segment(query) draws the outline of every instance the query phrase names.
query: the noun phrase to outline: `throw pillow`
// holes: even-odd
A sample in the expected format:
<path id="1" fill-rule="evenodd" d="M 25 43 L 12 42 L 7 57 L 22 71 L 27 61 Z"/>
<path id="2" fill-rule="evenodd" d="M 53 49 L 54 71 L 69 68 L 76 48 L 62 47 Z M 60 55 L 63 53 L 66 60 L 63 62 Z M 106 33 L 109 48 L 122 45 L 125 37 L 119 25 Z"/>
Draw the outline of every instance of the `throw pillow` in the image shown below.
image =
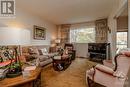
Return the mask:
<path id="1" fill-rule="evenodd" d="M 39 53 L 37 49 L 38 48 L 29 48 L 28 50 L 29 54 L 35 54 L 39 55 Z"/>
<path id="2" fill-rule="evenodd" d="M 99 64 L 95 66 L 95 68 L 103 72 L 108 74 L 113 75 L 114 71 L 114 70 L 110 68 L 100 64 Z"/>
<path id="3" fill-rule="evenodd" d="M 39 49 L 38 51 L 40 55 L 48 55 L 48 52 L 46 48 L 42 48 L 44 49 Z"/>
<path id="4" fill-rule="evenodd" d="M 42 52 L 42 50 L 40 49 L 38 50 L 39 54 L 39 55 L 43 55 Z"/>

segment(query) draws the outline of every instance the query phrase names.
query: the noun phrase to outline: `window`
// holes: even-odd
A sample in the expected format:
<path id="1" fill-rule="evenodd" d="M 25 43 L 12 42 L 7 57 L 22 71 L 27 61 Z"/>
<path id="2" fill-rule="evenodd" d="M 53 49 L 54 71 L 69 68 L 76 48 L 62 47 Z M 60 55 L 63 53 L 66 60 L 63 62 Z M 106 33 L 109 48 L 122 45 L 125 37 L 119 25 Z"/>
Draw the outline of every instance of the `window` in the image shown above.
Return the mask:
<path id="1" fill-rule="evenodd" d="M 88 27 L 90 28 L 85 28 L 71 29 L 70 32 L 70 42 L 79 43 L 90 43 L 95 42 L 95 27 L 90 27 L 92 28 Z"/>
<path id="2" fill-rule="evenodd" d="M 127 48 L 127 32 L 117 32 L 117 48 Z"/>

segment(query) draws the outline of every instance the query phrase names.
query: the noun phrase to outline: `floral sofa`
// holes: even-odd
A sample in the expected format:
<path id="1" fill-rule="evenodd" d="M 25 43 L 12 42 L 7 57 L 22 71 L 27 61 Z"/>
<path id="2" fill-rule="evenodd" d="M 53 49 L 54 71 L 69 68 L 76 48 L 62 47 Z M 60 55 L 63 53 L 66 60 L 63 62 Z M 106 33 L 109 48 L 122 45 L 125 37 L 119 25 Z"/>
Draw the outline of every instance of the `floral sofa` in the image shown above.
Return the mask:
<path id="1" fill-rule="evenodd" d="M 39 66 L 44 66 L 48 64 L 52 63 L 53 59 L 52 61 L 52 56 L 53 55 L 49 54 L 49 45 L 41 45 L 37 46 L 26 46 L 22 47 L 22 55 L 24 55 L 27 61 L 27 62 L 33 59 L 35 60 L 33 60 L 36 65 Z"/>

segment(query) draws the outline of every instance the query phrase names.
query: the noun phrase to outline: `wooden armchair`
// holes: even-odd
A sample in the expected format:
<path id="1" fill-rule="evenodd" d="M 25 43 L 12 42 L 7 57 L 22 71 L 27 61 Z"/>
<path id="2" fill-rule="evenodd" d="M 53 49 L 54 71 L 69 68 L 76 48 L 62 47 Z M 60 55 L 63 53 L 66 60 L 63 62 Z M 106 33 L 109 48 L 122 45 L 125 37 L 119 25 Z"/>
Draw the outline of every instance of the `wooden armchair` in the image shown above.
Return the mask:
<path id="1" fill-rule="evenodd" d="M 113 69 L 109 67 L 102 65 L 100 66 L 104 66 L 102 67 L 96 67 L 100 65 L 97 65 L 93 68 L 93 71 L 91 71 L 91 75 L 89 69 L 86 74 L 86 79 L 89 87 L 124 87 L 126 80 L 130 78 L 127 78 L 130 66 L 130 57 L 126 56 L 122 54 L 118 54 L 120 55 L 116 55 L 114 61 L 115 59 L 115 67 Z M 120 76 L 123 75 L 123 77 Z"/>
<path id="2" fill-rule="evenodd" d="M 74 50 L 74 48 L 73 44 L 67 43 L 63 46 L 65 47 L 63 48 L 68 50 L 68 54 L 72 55 L 71 56 L 71 59 L 74 60 L 76 56 L 76 50 Z"/>

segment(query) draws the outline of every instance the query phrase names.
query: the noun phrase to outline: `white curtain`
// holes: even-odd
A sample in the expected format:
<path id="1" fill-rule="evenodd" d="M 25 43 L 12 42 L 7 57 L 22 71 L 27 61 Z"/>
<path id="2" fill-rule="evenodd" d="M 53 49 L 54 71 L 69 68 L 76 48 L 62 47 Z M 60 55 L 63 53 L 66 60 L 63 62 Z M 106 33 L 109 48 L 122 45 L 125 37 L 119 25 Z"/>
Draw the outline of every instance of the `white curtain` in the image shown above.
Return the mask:
<path id="1" fill-rule="evenodd" d="M 95 22 L 87 22 L 87 23 L 73 24 L 70 26 L 70 42 L 73 43 L 74 43 L 78 40 L 76 40 L 78 36 L 77 36 L 79 32 L 79 28 L 81 33 L 82 31 L 83 33 L 84 29 L 96 28 L 95 27 Z M 88 39 L 90 39 L 90 38 L 85 37 Z M 88 40 L 90 41 L 92 40 L 90 40 Z M 88 32 L 89 34 L 89 31 Z M 94 41 L 92 41 L 92 42 L 93 42 Z"/>

